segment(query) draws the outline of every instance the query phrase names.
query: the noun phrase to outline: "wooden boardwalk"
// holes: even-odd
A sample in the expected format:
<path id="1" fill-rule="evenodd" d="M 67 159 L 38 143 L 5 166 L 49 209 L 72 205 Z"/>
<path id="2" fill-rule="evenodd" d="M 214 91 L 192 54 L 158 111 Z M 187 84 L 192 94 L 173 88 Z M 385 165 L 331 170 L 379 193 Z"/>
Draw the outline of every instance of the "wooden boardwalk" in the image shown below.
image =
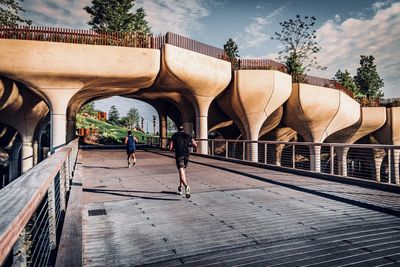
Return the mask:
<path id="1" fill-rule="evenodd" d="M 243 265 L 258 266 L 396 266 L 400 265 L 400 195 L 376 190 L 231 163 L 192 156 L 187 173 L 193 196 L 187 200 L 176 194 L 178 179 L 174 160 L 168 152 L 138 152 L 138 162 L 135 167 L 127 169 L 124 150 L 89 150 L 83 152 L 83 262 L 85 266 L 137 266 L 141 265 L 164 266 L 184 265 L 189 266 L 239 266 Z"/>

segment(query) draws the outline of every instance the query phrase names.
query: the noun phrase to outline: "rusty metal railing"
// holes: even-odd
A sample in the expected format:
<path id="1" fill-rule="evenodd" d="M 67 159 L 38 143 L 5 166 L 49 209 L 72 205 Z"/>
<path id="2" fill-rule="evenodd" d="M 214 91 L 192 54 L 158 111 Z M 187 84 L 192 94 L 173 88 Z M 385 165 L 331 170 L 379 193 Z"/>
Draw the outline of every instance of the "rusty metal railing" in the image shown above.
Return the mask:
<path id="1" fill-rule="evenodd" d="M 167 31 L 165 43 L 169 44 L 186 49 L 192 51 L 209 56 L 224 60 L 228 60 L 228 59 L 225 53 L 224 49 L 208 45 L 203 43 L 174 33 L 168 32 Z"/>
<path id="2" fill-rule="evenodd" d="M 79 44 L 98 45 L 133 47 L 144 48 L 154 48 L 155 44 L 156 38 L 150 35 L 139 32 L 131 32 L 127 33 L 119 32 L 96 32 L 92 30 L 73 29 L 35 26 L 0 26 L 0 38 L 7 39 L 42 41 Z"/>
<path id="3" fill-rule="evenodd" d="M 277 70 L 286 73 L 287 71 L 286 66 L 283 64 L 279 62 L 269 59 L 239 59 L 238 62 L 238 69 L 241 70 Z"/>

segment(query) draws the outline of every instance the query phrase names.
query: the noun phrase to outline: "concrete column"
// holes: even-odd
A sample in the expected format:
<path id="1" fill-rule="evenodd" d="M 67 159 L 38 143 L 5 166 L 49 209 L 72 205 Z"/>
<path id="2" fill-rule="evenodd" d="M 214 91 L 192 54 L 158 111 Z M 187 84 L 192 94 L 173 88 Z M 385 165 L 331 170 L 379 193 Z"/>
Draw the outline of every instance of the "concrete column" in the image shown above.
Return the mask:
<path id="1" fill-rule="evenodd" d="M 258 162 L 258 144 L 255 142 L 249 144 L 250 150 L 250 152 L 249 159 L 254 162 Z M 252 131 L 250 136 L 251 141 L 259 141 L 258 140 L 259 131 Z"/>
<path id="2" fill-rule="evenodd" d="M 38 164 L 39 162 L 39 142 L 38 140 L 34 140 L 33 143 L 33 164 L 34 166 Z"/>
<path id="3" fill-rule="evenodd" d="M 41 91 L 45 94 L 48 99 L 51 106 L 51 111 L 50 115 L 51 123 L 51 149 L 55 149 L 66 144 L 66 115 L 67 109 L 69 102 L 74 94 L 80 90 L 78 89 L 42 89 Z"/>
<path id="4" fill-rule="evenodd" d="M 335 149 L 337 154 L 338 162 L 338 174 L 344 176 L 348 176 L 347 165 L 347 157 L 349 149 L 348 147 L 336 147 Z"/>
<path id="5" fill-rule="evenodd" d="M 317 172 L 321 172 L 321 146 L 311 146 L 309 147 L 310 153 L 310 170 L 313 171 Z"/>
<path id="6" fill-rule="evenodd" d="M 196 99 L 197 101 L 195 110 L 196 112 L 196 137 L 199 139 L 208 139 L 208 113 L 209 107 L 212 101 L 212 98 L 208 97 L 197 97 Z M 203 154 L 207 154 L 208 152 L 208 142 L 206 141 L 199 141 L 198 144 L 197 152 Z"/>
<path id="7" fill-rule="evenodd" d="M 162 149 L 166 149 L 167 147 L 167 117 L 165 113 L 160 112 L 158 113 L 159 117 L 159 131 L 160 141 L 160 145 Z"/>
<path id="8" fill-rule="evenodd" d="M 32 168 L 34 164 L 33 155 L 33 142 L 29 140 L 24 140 L 22 144 L 22 173 L 26 173 L 28 170 Z"/>
<path id="9" fill-rule="evenodd" d="M 207 139 L 208 137 L 208 120 L 207 116 L 196 116 L 196 137 L 200 139 Z M 208 142 L 206 141 L 199 141 L 198 144 L 198 153 L 205 154 L 207 154 L 208 150 Z"/>
<path id="10" fill-rule="evenodd" d="M 10 154 L 9 167 L 9 182 L 13 181 L 14 180 L 18 177 L 19 171 L 19 156 L 20 150 L 22 146 L 22 142 L 18 141 L 17 141 L 13 144 L 12 149 L 12 150 Z"/>
<path id="11" fill-rule="evenodd" d="M 66 128 L 67 134 L 67 138 L 66 140 L 68 143 L 75 139 L 76 135 L 76 121 L 73 119 L 68 119 L 67 122 L 67 130 Z"/>
<path id="12" fill-rule="evenodd" d="M 283 144 L 279 144 L 281 145 L 276 145 L 275 152 L 275 165 L 277 166 L 281 166 L 281 161 L 282 153 L 285 147 L 285 145 Z"/>
<path id="13" fill-rule="evenodd" d="M 375 180 L 379 182 L 381 181 L 381 168 L 383 161 L 383 160 L 386 155 L 386 153 L 384 149 L 374 149 L 373 152 L 374 156 L 375 174 Z"/>
<path id="14" fill-rule="evenodd" d="M 394 174 L 395 182 L 398 186 L 400 183 L 400 172 L 399 168 L 400 154 L 400 149 L 394 149 L 393 151 L 394 165 L 393 163 L 394 170 Z"/>

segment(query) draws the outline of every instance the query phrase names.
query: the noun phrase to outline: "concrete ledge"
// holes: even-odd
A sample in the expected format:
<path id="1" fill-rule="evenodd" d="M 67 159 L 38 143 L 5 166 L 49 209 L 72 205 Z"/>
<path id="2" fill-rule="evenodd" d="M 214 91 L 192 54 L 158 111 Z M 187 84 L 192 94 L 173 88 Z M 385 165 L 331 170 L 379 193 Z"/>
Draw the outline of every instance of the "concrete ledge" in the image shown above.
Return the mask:
<path id="1" fill-rule="evenodd" d="M 400 186 L 389 184 L 380 183 L 375 181 L 351 177 L 345 177 L 341 176 L 302 170 L 298 169 L 292 169 L 290 168 L 264 164 L 255 162 L 245 161 L 235 159 L 227 158 L 216 156 L 204 155 L 202 154 L 192 153 L 192 155 L 207 158 L 213 159 L 251 166 L 272 170 L 277 171 L 310 177 L 320 179 L 338 182 L 348 184 L 387 191 L 389 192 L 400 193 Z"/>
<path id="2" fill-rule="evenodd" d="M 82 154 L 79 152 L 70 191 L 68 204 L 59 244 L 56 260 L 56 266 L 66 267 L 71 266 L 82 266 Z"/>

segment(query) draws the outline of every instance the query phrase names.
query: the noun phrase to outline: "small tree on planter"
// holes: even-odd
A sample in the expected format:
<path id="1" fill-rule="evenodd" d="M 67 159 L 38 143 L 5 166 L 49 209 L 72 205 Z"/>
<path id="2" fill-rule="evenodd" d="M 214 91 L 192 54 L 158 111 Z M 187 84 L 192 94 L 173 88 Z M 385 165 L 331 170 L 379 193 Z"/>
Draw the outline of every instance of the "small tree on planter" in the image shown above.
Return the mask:
<path id="1" fill-rule="evenodd" d="M 237 69 L 239 67 L 238 64 L 238 59 L 237 59 L 239 56 L 238 46 L 235 41 L 231 38 L 229 38 L 227 42 L 224 45 L 224 50 L 228 58 L 232 65 L 233 69 Z"/>

